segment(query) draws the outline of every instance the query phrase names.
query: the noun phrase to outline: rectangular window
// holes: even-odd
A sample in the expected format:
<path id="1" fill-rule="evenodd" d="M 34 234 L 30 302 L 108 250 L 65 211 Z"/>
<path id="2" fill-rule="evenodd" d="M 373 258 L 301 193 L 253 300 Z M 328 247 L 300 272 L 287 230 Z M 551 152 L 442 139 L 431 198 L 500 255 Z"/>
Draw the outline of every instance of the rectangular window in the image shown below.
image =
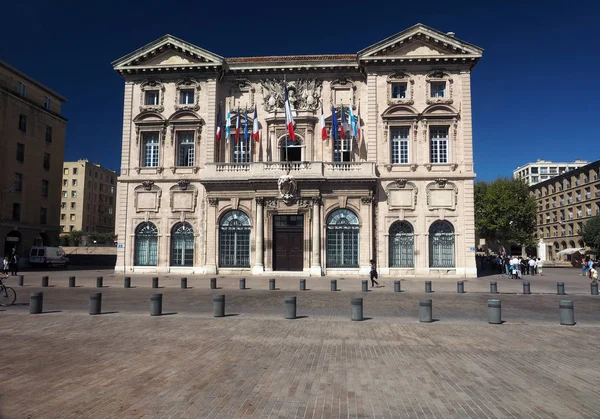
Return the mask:
<path id="1" fill-rule="evenodd" d="M 75 202 L 71 202 L 70 204 L 70 208 L 73 209 L 77 208 L 76 207 L 76 203 Z"/>
<path id="2" fill-rule="evenodd" d="M 42 197 L 43 197 L 47 198 L 49 195 L 49 184 L 48 180 L 42 180 L 41 189 Z"/>
<path id="3" fill-rule="evenodd" d="M 108 213 L 109 215 L 113 215 L 113 208 L 111 207 L 108 208 Z"/>
<path id="4" fill-rule="evenodd" d="M 430 83 L 431 89 L 431 97 L 434 98 L 442 98 L 446 96 L 445 94 L 446 88 L 446 82 L 444 81 L 441 81 L 437 82 L 432 82 Z"/>
<path id="5" fill-rule="evenodd" d="M 77 168 L 73 168 L 73 175 L 77 175 L 78 173 L 78 169 Z"/>
<path id="6" fill-rule="evenodd" d="M 72 179 L 72 186 L 77 186 L 77 179 Z"/>
<path id="7" fill-rule="evenodd" d="M 18 143 L 17 142 L 16 154 L 16 158 L 17 162 L 23 163 L 24 162 L 25 146 L 24 144 Z"/>
<path id="8" fill-rule="evenodd" d="M 20 173 L 15 173 L 14 180 L 14 190 L 15 192 L 19 192 L 22 191 L 23 175 Z"/>
<path id="9" fill-rule="evenodd" d="M 533 183 L 537 183 L 539 181 L 539 177 L 537 176 L 533 176 L 532 175 L 531 180 Z"/>
<path id="10" fill-rule="evenodd" d="M 64 168 L 63 170 L 63 174 L 65 175 L 69 175 L 69 170 L 68 168 Z"/>
<path id="11" fill-rule="evenodd" d="M 142 167 L 158 167 L 159 159 L 159 137 L 158 132 L 148 132 L 143 134 L 143 156 Z"/>
<path id="12" fill-rule="evenodd" d="M 180 104 L 194 104 L 194 90 L 192 89 L 182 89 L 184 90 L 180 90 Z"/>
<path id="13" fill-rule="evenodd" d="M 19 81 L 18 83 L 18 87 L 17 89 L 19 96 L 26 97 L 27 90 L 25 84 Z"/>
<path id="14" fill-rule="evenodd" d="M 177 166 L 187 166 L 189 167 L 194 165 L 195 152 L 194 145 L 194 131 L 182 131 L 177 133 L 178 155 L 178 162 Z"/>
<path id="15" fill-rule="evenodd" d="M 74 214 L 70 214 L 70 221 L 75 221 L 76 219 L 76 215 Z"/>
<path id="16" fill-rule="evenodd" d="M 64 209 L 66 209 L 66 202 L 62 202 L 61 204 L 61 208 Z"/>
<path id="17" fill-rule="evenodd" d="M 63 179 L 63 186 L 67 187 L 68 185 L 68 181 L 67 179 Z"/>
<path id="18" fill-rule="evenodd" d="M 12 218 L 15 221 L 20 221 L 21 210 L 21 206 L 20 203 L 13 203 Z"/>
<path id="19" fill-rule="evenodd" d="M 548 174 L 548 167 L 541 167 L 540 170 L 540 174 Z"/>
<path id="20" fill-rule="evenodd" d="M 403 82 L 399 82 L 401 83 L 392 83 L 392 99 L 404 99 L 406 98 L 407 88 L 407 83 Z"/>
<path id="21" fill-rule="evenodd" d="M 46 110 L 51 110 L 51 98 L 50 98 L 46 96 L 44 106 Z"/>
<path id="22" fill-rule="evenodd" d="M 430 127 L 430 163 L 448 163 L 448 127 Z"/>
<path id="23" fill-rule="evenodd" d="M 46 126 L 45 135 L 45 142 L 47 143 L 51 143 L 52 141 L 52 127 L 50 126 Z"/>
<path id="24" fill-rule="evenodd" d="M 19 121 L 18 128 L 21 132 L 25 133 L 26 132 L 27 124 L 27 116 L 22 114 L 20 115 L 19 116 Z"/>
<path id="25" fill-rule="evenodd" d="M 41 207 L 40 210 L 40 224 L 46 224 L 47 222 L 47 208 Z"/>
<path id="26" fill-rule="evenodd" d="M 77 191 L 72 191 L 71 193 L 71 197 L 74 198 L 78 197 L 77 196 Z"/>
<path id="27" fill-rule="evenodd" d="M 391 130 L 392 160 L 392 164 L 409 164 L 409 127 L 402 127 L 400 128 L 395 128 Z"/>
<path id="28" fill-rule="evenodd" d="M 43 164 L 44 171 L 45 170 L 50 170 L 50 165 L 51 155 L 48 153 L 44 153 Z"/>
<path id="29" fill-rule="evenodd" d="M 144 104 L 147 105 L 159 105 L 159 92 L 160 91 L 156 90 L 145 91 L 145 99 Z"/>
<path id="30" fill-rule="evenodd" d="M 350 162 L 351 160 L 350 139 L 346 138 L 342 139 L 340 137 L 339 132 L 334 142 L 334 162 Z"/>
<path id="31" fill-rule="evenodd" d="M 233 133 L 231 141 L 232 146 L 231 151 L 232 152 L 231 161 L 234 163 L 246 163 L 250 162 L 250 143 L 253 139 L 244 140 L 242 135 L 240 139 L 236 144 L 235 137 Z M 282 160 L 285 160 L 285 148 L 282 147 L 283 155 Z M 288 152 L 288 157 L 291 161 L 294 158 Z M 292 150 L 292 148 L 289 149 Z M 181 159 L 181 153 L 180 156 Z"/>
<path id="32" fill-rule="evenodd" d="M 532 167 L 531 169 L 531 173 L 534 174 L 538 174 L 538 168 L 536 167 Z"/>
<path id="33" fill-rule="evenodd" d="M 68 192 L 64 190 L 62 192 L 62 196 L 65 198 L 69 197 L 68 196 Z"/>
<path id="34" fill-rule="evenodd" d="M 66 214 L 61 214 L 60 218 L 62 222 L 63 221 L 66 220 Z"/>

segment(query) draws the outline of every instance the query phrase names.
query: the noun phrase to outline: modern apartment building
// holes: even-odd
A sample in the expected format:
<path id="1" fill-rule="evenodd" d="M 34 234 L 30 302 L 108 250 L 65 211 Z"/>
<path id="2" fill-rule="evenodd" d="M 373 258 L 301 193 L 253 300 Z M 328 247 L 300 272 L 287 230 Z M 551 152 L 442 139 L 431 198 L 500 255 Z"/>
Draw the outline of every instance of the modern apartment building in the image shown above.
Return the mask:
<path id="1" fill-rule="evenodd" d="M 85 233 L 93 232 L 104 233 L 114 233 L 115 221 L 116 188 L 117 174 L 113 171 L 84 159 L 73 162 L 64 162 L 63 166 L 62 187 L 61 193 L 60 226 L 61 233 L 79 230 Z"/>
<path id="2" fill-rule="evenodd" d="M 0 61 L 0 256 L 8 256 L 15 252 L 21 257 L 27 257 L 32 245 L 50 245 L 58 243 L 60 207 L 60 189 L 66 130 L 66 120 L 61 114 L 61 108 L 66 99 L 34 79 L 5 63 Z"/>
<path id="3" fill-rule="evenodd" d="M 590 162 L 578 159 L 572 162 L 555 162 L 539 159 L 534 163 L 529 163 L 519 167 L 513 171 L 513 178 L 525 179 L 529 185 L 534 185 L 560 175 L 588 164 Z"/>
<path id="4" fill-rule="evenodd" d="M 585 244 L 580 233 L 583 226 L 589 218 L 600 214 L 600 160 L 594 162 L 570 171 L 530 187 L 531 194 L 537 199 L 537 221 L 536 236 L 539 241 L 538 252 L 541 246 L 544 250 L 540 253 L 545 254 L 547 260 L 558 260 L 557 252 L 567 249 L 584 248 Z"/>
<path id="5" fill-rule="evenodd" d="M 121 170 L 118 187 L 117 222 L 118 243 L 116 272 L 181 272 L 233 274 L 247 272 L 264 275 L 274 271 L 284 275 L 368 275 L 372 258 L 383 275 L 475 277 L 474 180 L 471 99 L 471 72 L 483 54 L 481 48 L 443 32 L 418 24 L 353 54 L 225 58 L 168 34 L 112 63 L 124 80 L 124 104 Z M 285 104 L 286 96 L 295 122 L 294 135 L 287 131 Z M 256 138 L 244 136 L 246 124 L 251 135 L 256 122 Z M 229 113 L 231 133 L 225 121 Z"/>

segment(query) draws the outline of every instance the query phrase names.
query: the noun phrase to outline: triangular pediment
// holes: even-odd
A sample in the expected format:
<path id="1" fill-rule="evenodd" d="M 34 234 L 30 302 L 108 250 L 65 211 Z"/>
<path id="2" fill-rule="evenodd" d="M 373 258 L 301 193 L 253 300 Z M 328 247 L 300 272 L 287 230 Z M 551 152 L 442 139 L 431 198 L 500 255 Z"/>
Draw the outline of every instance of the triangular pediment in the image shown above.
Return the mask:
<path id="1" fill-rule="evenodd" d="M 482 49 L 473 45 L 455 38 L 453 34 L 446 34 L 421 24 L 418 24 L 395 35 L 381 41 L 359 52 L 358 55 L 359 59 L 373 59 L 378 57 L 385 58 L 452 56 L 471 56 L 480 57 L 483 51 Z"/>
<path id="2" fill-rule="evenodd" d="M 189 43 L 171 35 L 166 35 L 153 42 L 148 44 L 117 60 L 112 63 L 115 70 L 120 70 L 136 68 L 143 68 L 185 66 L 207 66 L 222 65 L 224 59 L 220 56 Z"/>

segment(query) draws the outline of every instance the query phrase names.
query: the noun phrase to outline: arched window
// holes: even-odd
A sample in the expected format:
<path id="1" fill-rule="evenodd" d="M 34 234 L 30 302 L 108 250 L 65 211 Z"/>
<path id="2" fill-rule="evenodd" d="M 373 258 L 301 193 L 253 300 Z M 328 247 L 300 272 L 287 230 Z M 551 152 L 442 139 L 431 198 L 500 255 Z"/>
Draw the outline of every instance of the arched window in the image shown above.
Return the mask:
<path id="1" fill-rule="evenodd" d="M 410 223 L 403 221 L 397 221 L 390 226 L 389 237 L 389 266 L 396 268 L 410 268 L 414 267 L 414 230 Z"/>
<path id="2" fill-rule="evenodd" d="M 326 249 L 327 263 L 327 268 L 351 268 L 359 266 L 358 256 L 359 254 L 359 221 L 356 215 L 352 212 L 346 209 L 340 209 L 331 213 L 327 219 L 327 245 Z"/>
<path id="3" fill-rule="evenodd" d="M 193 266 L 194 250 L 194 233 L 192 227 L 187 223 L 178 223 L 173 227 L 171 237 L 171 266 Z"/>
<path id="4" fill-rule="evenodd" d="M 240 211 L 234 210 L 226 213 L 222 218 L 220 224 L 220 240 L 219 255 L 220 267 L 250 267 L 250 219 L 246 214 Z"/>
<path id="5" fill-rule="evenodd" d="M 287 162 L 297 161 L 299 162 L 303 160 L 303 142 L 301 137 L 297 133 L 295 136 L 296 141 L 292 141 L 287 135 L 282 139 L 280 141 L 280 161 L 289 161 Z"/>
<path id="6" fill-rule="evenodd" d="M 455 267 L 455 240 L 454 229 L 451 223 L 447 221 L 435 221 L 431 226 L 429 230 L 430 254 L 430 268 L 451 268 Z"/>
<path id="7" fill-rule="evenodd" d="M 137 266 L 157 266 L 158 244 L 158 231 L 155 225 L 150 222 L 140 223 L 136 229 L 135 238 L 135 259 L 134 264 Z"/>

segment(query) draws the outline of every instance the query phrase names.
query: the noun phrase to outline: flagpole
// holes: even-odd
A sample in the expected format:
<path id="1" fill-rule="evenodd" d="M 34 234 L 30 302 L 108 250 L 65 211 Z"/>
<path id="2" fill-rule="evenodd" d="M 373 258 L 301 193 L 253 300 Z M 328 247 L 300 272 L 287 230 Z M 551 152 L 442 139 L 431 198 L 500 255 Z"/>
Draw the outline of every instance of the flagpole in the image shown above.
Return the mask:
<path id="1" fill-rule="evenodd" d="M 221 139 L 219 139 L 218 149 L 217 151 L 218 153 L 217 162 L 220 161 L 221 155 Z M 222 115 L 222 100 L 221 102 L 220 100 L 218 113 L 221 115 Z M 218 131 L 220 132 L 220 137 L 223 137 L 222 132 L 223 131 Z M 217 121 L 217 123 L 222 124 L 222 121 Z M 219 129 L 220 130 L 222 129 L 222 126 L 220 126 Z"/>
<path id="2" fill-rule="evenodd" d="M 286 126 L 286 131 L 285 150 L 286 163 L 289 167 L 288 147 L 288 143 L 289 131 Z M 288 89 L 287 88 L 286 75 L 284 71 L 284 91 Z M 284 100 L 284 109 L 285 107 L 285 98 Z M 284 111 L 284 116 L 285 114 L 285 109 Z M 287 121 L 287 116 L 286 118 L 286 123 Z"/>

